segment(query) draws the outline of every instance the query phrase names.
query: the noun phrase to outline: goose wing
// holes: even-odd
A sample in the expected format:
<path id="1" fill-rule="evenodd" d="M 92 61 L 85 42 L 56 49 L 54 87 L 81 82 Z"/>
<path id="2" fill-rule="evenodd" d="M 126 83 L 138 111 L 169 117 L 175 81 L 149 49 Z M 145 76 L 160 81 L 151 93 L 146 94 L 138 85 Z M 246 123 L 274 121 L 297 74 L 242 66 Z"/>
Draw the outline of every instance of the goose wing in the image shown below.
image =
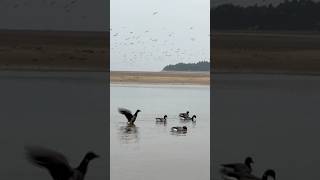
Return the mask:
<path id="1" fill-rule="evenodd" d="M 35 165 L 45 168 L 49 171 L 54 180 L 66 180 L 70 178 L 73 174 L 73 170 L 70 166 L 65 156 L 59 153 L 45 148 L 39 147 L 25 147 L 28 160 Z"/>
<path id="2" fill-rule="evenodd" d="M 230 179 L 235 180 L 261 180 L 261 179 L 253 175 L 243 172 L 239 172 L 229 171 L 225 169 L 223 169 L 219 172 L 222 174 L 222 178 L 226 180 L 232 180 Z"/>
<path id="3" fill-rule="evenodd" d="M 235 172 L 250 173 L 251 173 L 251 172 L 250 168 L 246 165 L 241 163 L 234 163 L 232 164 L 222 164 L 221 166 L 225 168 L 228 168 L 233 169 L 234 173 Z"/>
<path id="4" fill-rule="evenodd" d="M 131 120 L 133 116 L 130 110 L 123 108 L 119 108 L 118 111 L 119 109 L 119 113 L 125 115 L 125 117 L 126 117 L 128 121 L 132 121 Z"/>

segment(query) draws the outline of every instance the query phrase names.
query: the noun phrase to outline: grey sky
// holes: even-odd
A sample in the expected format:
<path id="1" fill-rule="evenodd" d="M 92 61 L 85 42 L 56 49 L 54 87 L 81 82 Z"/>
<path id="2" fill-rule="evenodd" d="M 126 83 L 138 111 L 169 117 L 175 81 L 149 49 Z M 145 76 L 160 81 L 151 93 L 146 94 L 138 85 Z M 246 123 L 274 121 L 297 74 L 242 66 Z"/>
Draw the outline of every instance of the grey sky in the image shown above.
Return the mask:
<path id="1" fill-rule="evenodd" d="M 0 29 L 18 29 L 51 30 L 67 30 L 90 31 L 105 31 L 109 29 L 107 25 L 109 20 L 109 13 L 108 0 L 0 0 Z"/>
<path id="2" fill-rule="evenodd" d="M 148 71 L 160 71 L 166 65 L 181 62 L 196 62 L 204 60 L 209 61 L 210 47 L 210 41 L 209 37 L 210 31 L 210 0 L 111 0 L 111 60 L 110 64 L 111 70 Z"/>

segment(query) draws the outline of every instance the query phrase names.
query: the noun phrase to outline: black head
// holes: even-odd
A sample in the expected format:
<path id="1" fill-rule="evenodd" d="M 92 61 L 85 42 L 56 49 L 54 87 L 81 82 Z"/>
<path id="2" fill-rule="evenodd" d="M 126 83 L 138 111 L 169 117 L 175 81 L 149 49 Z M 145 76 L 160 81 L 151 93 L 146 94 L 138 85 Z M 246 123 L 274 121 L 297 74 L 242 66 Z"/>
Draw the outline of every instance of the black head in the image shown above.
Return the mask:
<path id="1" fill-rule="evenodd" d="M 192 118 L 196 118 L 196 115 L 193 115 Z"/>
<path id="2" fill-rule="evenodd" d="M 140 112 L 142 111 L 138 109 L 136 112 L 138 112 L 136 113 Z"/>
<path id="3" fill-rule="evenodd" d="M 183 126 L 183 130 L 187 130 L 187 127 L 185 126 Z"/>
<path id="4" fill-rule="evenodd" d="M 267 180 L 269 176 L 273 178 L 275 180 L 276 178 L 276 174 L 274 170 L 270 169 L 269 169 L 267 170 L 266 170 L 264 174 L 262 179 L 265 180 Z"/>
<path id="5" fill-rule="evenodd" d="M 187 111 L 186 114 L 189 114 L 189 111 Z"/>
<path id="6" fill-rule="evenodd" d="M 94 159 L 100 157 L 98 155 L 93 152 L 89 151 L 91 152 L 89 152 L 85 155 L 85 159 L 89 160 L 90 161 Z"/>
<path id="7" fill-rule="evenodd" d="M 249 166 L 253 163 L 254 163 L 253 159 L 251 157 L 247 157 L 245 160 L 245 164 Z"/>
<path id="8" fill-rule="evenodd" d="M 167 115 L 164 115 L 165 120 L 167 117 Z"/>

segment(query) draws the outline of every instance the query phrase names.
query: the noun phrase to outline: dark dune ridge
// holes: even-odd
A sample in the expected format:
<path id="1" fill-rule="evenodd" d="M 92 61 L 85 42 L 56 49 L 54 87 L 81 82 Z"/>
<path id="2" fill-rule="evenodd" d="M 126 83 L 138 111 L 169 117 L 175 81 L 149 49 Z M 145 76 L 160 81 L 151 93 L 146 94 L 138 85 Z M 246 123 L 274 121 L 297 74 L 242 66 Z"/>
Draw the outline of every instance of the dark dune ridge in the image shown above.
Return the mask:
<path id="1" fill-rule="evenodd" d="M 19 30 L 0 30 L 0 55 L 1 59 L 0 64 L 0 70 L 19 70 L 46 71 L 107 71 L 107 64 L 109 60 L 109 32 L 91 32 L 69 31 L 41 31 Z"/>

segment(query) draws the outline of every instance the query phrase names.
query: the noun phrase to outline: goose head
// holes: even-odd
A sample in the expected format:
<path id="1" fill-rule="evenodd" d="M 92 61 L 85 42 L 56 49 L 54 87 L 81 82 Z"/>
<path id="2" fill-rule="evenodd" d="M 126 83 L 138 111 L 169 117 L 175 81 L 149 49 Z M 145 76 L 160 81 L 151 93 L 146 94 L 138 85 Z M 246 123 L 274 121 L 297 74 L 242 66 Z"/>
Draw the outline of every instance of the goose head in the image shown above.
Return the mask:
<path id="1" fill-rule="evenodd" d="M 268 171 L 267 169 L 263 175 L 262 179 L 265 180 L 269 179 L 267 178 L 270 177 L 271 177 L 275 180 L 276 178 L 276 174 L 274 170 L 270 169 L 268 169 Z"/>
<path id="2" fill-rule="evenodd" d="M 142 111 L 138 109 L 135 114 L 137 114 Z"/>
<path id="3" fill-rule="evenodd" d="M 254 162 L 252 158 L 251 157 L 247 157 L 245 160 L 245 164 L 249 167 L 251 167 L 251 164 L 255 163 Z"/>
<path id="4" fill-rule="evenodd" d="M 186 114 L 189 114 L 189 111 L 187 111 Z"/>
<path id="5" fill-rule="evenodd" d="M 164 119 L 167 119 L 167 115 L 164 115 Z"/>
<path id="6" fill-rule="evenodd" d="M 89 152 L 85 155 L 85 159 L 89 161 L 93 160 L 94 159 L 100 157 L 98 155 L 91 151 Z"/>
<path id="7" fill-rule="evenodd" d="M 192 121 L 195 117 L 196 119 L 196 115 L 193 115 L 192 117 Z"/>
<path id="8" fill-rule="evenodd" d="M 183 126 L 183 130 L 186 131 L 187 129 L 187 127 L 185 126 Z"/>

